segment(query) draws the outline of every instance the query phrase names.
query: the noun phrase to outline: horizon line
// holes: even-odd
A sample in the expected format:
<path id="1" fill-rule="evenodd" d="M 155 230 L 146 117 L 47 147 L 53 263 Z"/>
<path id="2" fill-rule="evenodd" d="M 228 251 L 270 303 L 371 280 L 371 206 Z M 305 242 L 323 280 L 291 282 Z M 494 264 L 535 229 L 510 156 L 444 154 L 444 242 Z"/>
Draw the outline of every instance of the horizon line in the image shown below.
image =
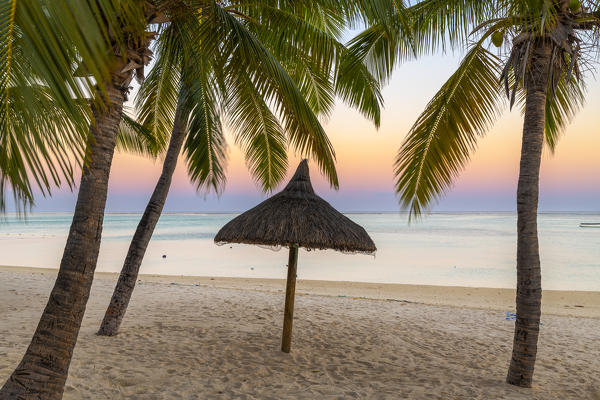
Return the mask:
<path id="1" fill-rule="evenodd" d="M 505 210 L 455 210 L 451 211 L 427 211 L 420 215 L 444 214 L 517 214 L 516 210 L 509 211 Z M 166 211 L 161 213 L 161 215 L 188 214 L 196 215 L 209 214 L 213 215 L 234 214 L 241 214 L 248 210 L 241 210 L 219 211 L 214 210 L 212 211 Z M 394 214 L 409 215 L 410 211 L 386 210 L 369 210 L 365 211 L 349 210 L 337 210 L 345 214 Z M 544 211 L 538 211 L 538 214 L 600 214 L 600 210 L 546 210 Z M 34 211 L 20 212 L 14 211 L 12 212 L 5 212 L 4 215 L 19 214 L 73 214 L 73 212 L 67 211 Z M 128 214 L 141 215 L 144 211 L 106 211 L 104 215 L 123 215 Z"/>

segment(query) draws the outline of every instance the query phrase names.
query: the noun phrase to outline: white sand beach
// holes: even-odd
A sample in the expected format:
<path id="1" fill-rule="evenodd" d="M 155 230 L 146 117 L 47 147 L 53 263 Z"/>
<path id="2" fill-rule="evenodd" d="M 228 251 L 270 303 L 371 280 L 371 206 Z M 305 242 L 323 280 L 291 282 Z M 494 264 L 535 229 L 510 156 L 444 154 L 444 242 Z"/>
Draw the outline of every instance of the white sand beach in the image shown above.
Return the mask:
<path id="1" fill-rule="evenodd" d="M 319 398 L 462 399 L 600 399 L 600 292 L 544 291 L 543 314 L 534 389 L 520 389 L 504 383 L 512 345 L 513 321 L 506 319 L 506 312 L 514 312 L 514 290 L 315 281 L 298 281 L 292 352 L 286 355 L 279 350 L 283 311 L 285 283 L 279 280 L 142 275 L 119 335 L 113 339 L 95 335 L 116 281 L 116 274 L 97 274 L 79 337 L 65 391 L 64 399 L 221 399 L 226 398 L 271 399 Z M 20 359 L 30 340 L 55 278 L 57 270 L 0 267 L 0 380 L 4 381 Z"/>

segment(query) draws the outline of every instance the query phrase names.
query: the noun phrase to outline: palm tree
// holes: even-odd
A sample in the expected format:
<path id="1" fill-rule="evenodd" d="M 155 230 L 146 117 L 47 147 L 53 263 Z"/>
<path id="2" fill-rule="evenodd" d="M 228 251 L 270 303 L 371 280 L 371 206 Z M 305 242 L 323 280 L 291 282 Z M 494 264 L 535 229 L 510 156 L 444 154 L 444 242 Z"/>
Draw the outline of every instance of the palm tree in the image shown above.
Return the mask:
<path id="1" fill-rule="evenodd" d="M 279 65 L 292 79 L 314 112 L 324 114 L 331 110 L 336 94 L 358 108 L 378 126 L 381 100 L 379 85 L 364 65 L 346 69 L 348 51 L 338 40 L 342 26 L 332 29 L 327 26 L 333 18 L 344 19 L 341 9 L 307 11 L 302 7 L 286 10 L 267 4 L 241 4 L 230 4 L 228 10 L 216 9 L 220 16 L 203 15 L 198 18 L 181 18 L 171 23 L 160 36 L 156 48 L 157 59 L 154 67 L 138 93 L 137 103 L 142 122 L 153 131 L 164 131 L 169 124 L 173 126 L 162 172 L 132 240 L 118 281 L 98 334 L 108 336 L 116 335 L 136 284 L 140 266 L 165 202 L 179 154 L 184 146 L 190 176 L 200 189 L 214 189 L 217 193 L 224 187 L 226 154 L 220 115 L 235 129 L 237 142 L 242 145 L 250 171 L 265 192 L 271 190 L 283 179 L 287 166 L 287 133 L 271 109 L 286 109 L 286 104 L 274 103 L 270 108 L 268 95 L 251 76 L 253 71 L 237 72 L 238 65 Z M 206 33 L 218 31 L 223 23 L 231 24 L 237 29 L 230 39 L 244 46 L 256 46 L 260 51 L 240 48 L 231 58 L 218 53 L 209 57 L 210 51 L 195 44 L 207 42 Z M 213 49 L 233 46 L 217 36 L 218 44 Z M 282 46 L 280 37 L 272 32 L 285 32 L 288 43 Z M 186 37 L 185 32 L 197 32 L 199 37 Z M 188 55 L 203 54 L 202 58 Z M 188 23 L 192 28 L 183 28 Z"/>
<path id="2" fill-rule="evenodd" d="M 231 63 L 231 71 L 251 80 L 264 97 L 280 105 L 283 125 L 294 148 L 315 158 L 332 185 L 337 186 L 333 150 L 317 118 L 295 83 L 277 62 L 263 64 L 265 51 L 250 34 L 238 42 L 230 40 L 242 31 L 229 11 L 231 1 L 138 0 L 134 1 L 96 0 L 87 3 L 77 0 L 31 0 L 26 2 L 13 0 L 0 5 L 0 33 L 3 45 L 0 56 L 3 72 L 0 122 L 15 139 L 0 157 L 1 189 L 6 181 L 23 204 L 31 204 L 33 199 L 26 169 L 32 165 L 34 179 L 43 189 L 59 183 L 60 172 L 70 182 L 71 172 L 60 149 L 65 143 L 80 143 L 83 170 L 76 207 L 56 282 L 32 340 L 23 358 L 0 391 L 0 399 L 25 398 L 58 399 L 62 396 L 70 362 L 89 295 L 99 250 L 109 174 L 124 103 L 133 77 L 143 80 L 145 67 L 151 56 L 149 45 L 158 33 L 145 31 L 149 25 L 164 23 L 172 17 L 205 13 L 213 18 L 215 30 L 204 34 L 221 35 L 224 41 L 208 40 L 204 43 L 223 44 L 212 51 L 237 60 L 252 61 L 247 65 Z M 54 124 L 65 138 L 59 140 L 50 132 L 40 133 L 45 102 L 34 103 L 24 87 L 37 85 L 48 91 L 48 99 L 64 107 L 64 116 Z M 364 13 L 371 18 L 379 13 L 378 7 L 364 9 L 369 2 L 337 1 L 350 19 Z M 324 4 L 323 10 L 335 9 L 335 4 L 324 0 L 283 2 L 273 0 L 266 3 L 276 8 L 281 4 L 291 7 L 315 4 Z M 81 106 L 86 93 L 92 93 L 91 107 Z M 330 22 L 332 28 L 341 22 L 337 19 Z M 89 133 L 82 134 L 85 125 L 89 125 Z M 75 76 L 84 75 L 83 84 Z M 49 175 L 44 175 L 45 167 L 50 168 Z M 38 107 L 27 112 L 27 106 Z"/>
<path id="3" fill-rule="evenodd" d="M 43 0 L 23 2 L 7 1 L 1 6 L 2 66 L 4 70 L 1 101 L 3 132 L 12 136 L 9 147 L 2 147 L 2 182 L 8 181 L 19 200 L 26 205 L 33 201 L 26 171 L 32 170 L 39 186 L 43 188 L 60 183 L 57 172 L 62 171 L 68 182 L 73 181 L 66 157 L 73 152 L 65 146 L 74 146 L 76 155 L 85 157 L 77 203 L 57 279 L 32 340 L 22 360 L 0 390 L 0 399 L 27 398 L 60 399 L 62 395 L 70 361 L 89 294 L 99 249 L 109 173 L 124 104 L 133 75 L 143 78 L 143 66 L 150 60 L 148 45 L 154 35 L 145 30 L 159 12 L 154 5 L 146 1 L 120 2 L 101 0 L 92 2 Z M 45 92 L 47 97 L 40 101 L 32 100 L 32 87 L 37 93 Z M 48 114 L 52 101 L 63 110 L 61 114 Z M 49 166 L 51 181 L 44 174 L 44 166 Z M 38 155 L 38 148 L 48 151 Z M 60 118 L 47 121 L 50 115 Z M 91 92 L 91 103 L 86 97 Z M 54 129 L 43 132 L 47 126 Z M 83 73 L 86 77 L 77 79 Z"/>
<path id="4" fill-rule="evenodd" d="M 503 0 L 451 1 L 424 0 L 411 7 L 399 10 L 389 25 L 379 24 L 368 28 L 355 41 L 352 51 L 371 62 L 373 68 L 385 75 L 391 72 L 394 63 L 409 57 L 440 49 L 463 49 L 470 42 L 468 50 L 458 68 L 428 104 L 411 129 L 398 154 L 395 165 L 396 187 L 403 207 L 410 209 L 411 217 L 418 216 L 450 187 L 476 147 L 477 139 L 485 134 L 502 111 L 507 96 L 511 107 L 518 102 L 524 114 L 521 158 L 517 194 L 517 271 L 516 318 L 512 356 L 507 378 L 508 384 L 531 387 L 536 356 L 541 310 L 541 274 L 537 230 L 537 214 L 541 155 L 544 142 L 553 151 L 560 133 L 584 101 L 584 83 L 583 68 L 589 57 L 600 50 L 600 5 L 597 1 L 537 0 Z M 488 49 L 492 43 L 498 47 L 497 55 Z M 400 24 L 408 19 L 411 24 Z"/>

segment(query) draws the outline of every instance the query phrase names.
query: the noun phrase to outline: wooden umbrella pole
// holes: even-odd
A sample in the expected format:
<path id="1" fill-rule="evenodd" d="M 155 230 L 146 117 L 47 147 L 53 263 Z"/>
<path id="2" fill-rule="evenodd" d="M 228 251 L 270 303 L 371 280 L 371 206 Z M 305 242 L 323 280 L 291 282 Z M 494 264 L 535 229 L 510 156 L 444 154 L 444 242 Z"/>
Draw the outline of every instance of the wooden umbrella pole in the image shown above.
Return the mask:
<path id="1" fill-rule="evenodd" d="M 290 245 L 288 267 L 285 304 L 284 317 L 282 341 L 282 345 L 281 349 L 283 352 L 290 353 L 291 344 L 293 319 L 294 304 L 296 280 L 297 271 L 298 249 L 298 245 Z"/>

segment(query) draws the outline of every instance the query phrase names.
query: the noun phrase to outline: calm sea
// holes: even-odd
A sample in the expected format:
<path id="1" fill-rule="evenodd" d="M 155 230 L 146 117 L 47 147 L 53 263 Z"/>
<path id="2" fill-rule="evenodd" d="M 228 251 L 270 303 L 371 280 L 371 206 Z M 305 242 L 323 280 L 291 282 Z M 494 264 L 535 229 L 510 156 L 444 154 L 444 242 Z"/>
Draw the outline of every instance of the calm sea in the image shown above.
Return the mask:
<path id="1" fill-rule="evenodd" d="M 433 214 L 409 225 L 405 214 L 347 214 L 350 219 L 365 227 L 379 248 L 376 256 L 342 254 L 334 251 L 300 251 L 298 277 L 302 279 L 333 280 L 482 287 L 514 287 L 516 278 L 515 265 L 516 243 L 516 215 L 511 213 L 465 213 L 461 214 Z M 161 217 L 140 272 L 153 274 L 274 278 L 285 278 L 287 257 L 286 250 L 276 251 L 248 245 L 214 245 L 212 238 L 219 229 L 236 214 L 166 214 Z M 540 214 L 539 227 L 543 285 L 547 289 L 600 291 L 600 229 L 579 228 L 580 222 L 600 222 L 600 214 Z M 30 214 L 25 221 L 10 215 L 0 221 L 0 265 L 58 268 L 71 220 L 68 214 Z M 132 214 L 108 214 L 105 219 L 102 244 L 97 271 L 119 272 L 140 215 Z"/>

